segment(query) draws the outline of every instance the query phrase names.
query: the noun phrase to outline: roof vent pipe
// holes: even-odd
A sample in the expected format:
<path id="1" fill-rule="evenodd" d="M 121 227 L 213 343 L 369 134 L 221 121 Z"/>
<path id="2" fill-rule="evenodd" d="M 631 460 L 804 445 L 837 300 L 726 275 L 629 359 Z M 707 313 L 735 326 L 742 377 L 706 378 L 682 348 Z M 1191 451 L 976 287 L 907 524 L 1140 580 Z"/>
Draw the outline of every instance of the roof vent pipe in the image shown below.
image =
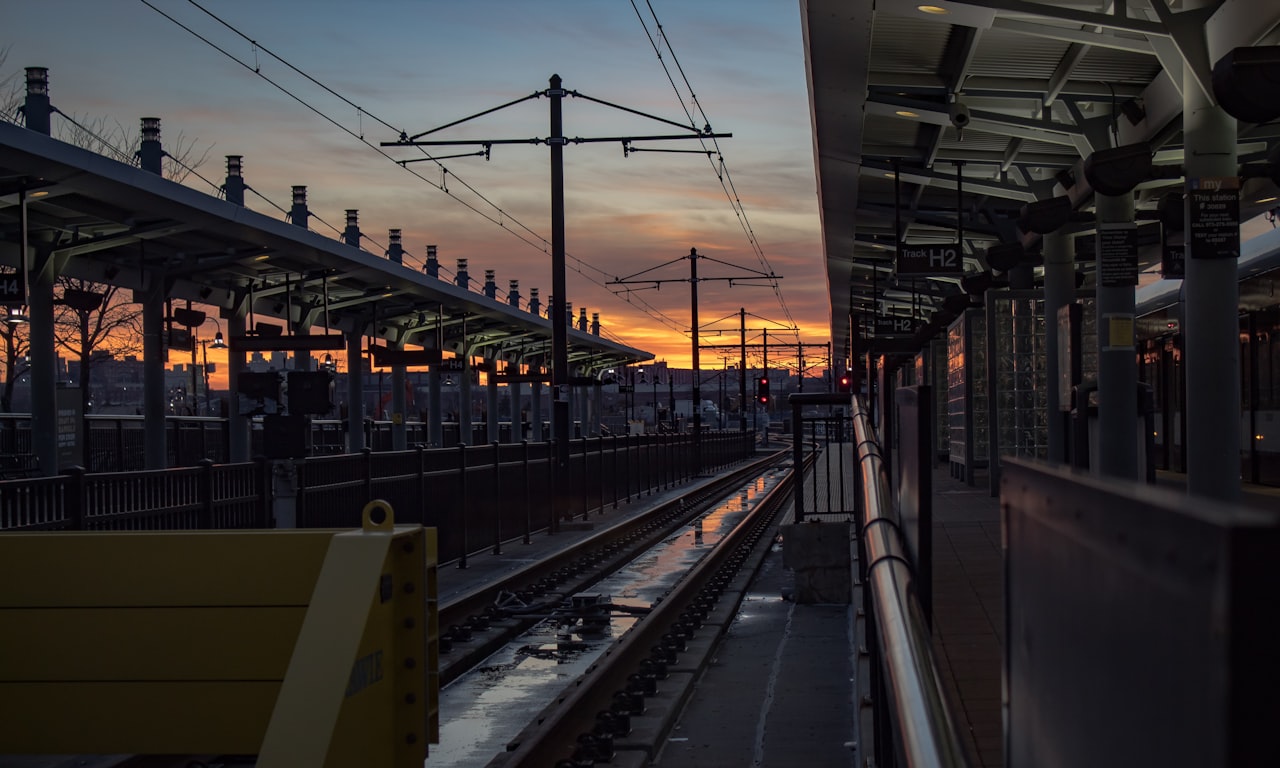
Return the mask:
<path id="1" fill-rule="evenodd" d="M 439 264 L 437 256 L 437 245 L 427 245 L 426 250 L 427 254 L 426 261 L 423 268 L 425 274 L 429 277 L 439 279 Z"/>
<path id="2" fill-rule="evenodd" d="M 226 155 L 226 178 L 224 184 L 224 194 L 227 201 L 240 206 L 244 206 L 244 197 L 245 185 L 242 173 L 242 155 Z"/>
<path id="3" fill-rule="evenodd" d="M 291 222 L 296 225 L 305 229 L 308 225 L 308 220 L 310 215 L 307 205 L 307 201 L 306 186 L 300 186 L 296 185 L 292 187 L 292 204 L 289 216 Z"/>
<path id="4" fill-rule="evenodd" d="M 539 316 L 541 309 L 540 301 L 539 297 L 540 289 L 536 288 L 531 288 L 529 292 L 529 297 L 527 311 L 534 316 Z"/>
<path id="5" fill-rule="evenodd" d="M 483 290 L 484 295 L 491 299 L 496 299 L 496 293 L 495 270 L 491 269 L 485 269 L 485 280 Z"/>
<path id="6" fill-rule="evenodd" d="M 342 236 L 342 241 L 346 244 L 358 248 L 360 244 L 361 233 L 358 224 L 358 209 L 345 209 L 346 224 Z"/>
<path id="7" fill-rule="evenodd" d="M 585 307 L 580 309 L 577 326 L 580 331 L 587 331 L 588 327 L 587 311 Z"/>
<path id="8" fill-rule="evenodd" d="M 26 96 L 24 105 L 22 109 L 25 119 L 25 124 L 28 129 L 44 135 L 50 135 L 50 121 L 51 109 L 48 91 L 48 69 L 43 67 L 27 67 L 26 71 Z"/>
<path id="9" fill-rule="evenodd" d="M 388 259 L 393 262 L 399 264 L 403 264 L 402 229 L 389 229 L 388 233 L 389 243 L 388 249 L 386 254 Z"/>
<path id="10" fill-rule="evenodd" d="M 141 143 L 138 153 L 141 169 L 159 175 L 163 175 L 162 160 L 164 155 L 160 139 L 160 118 L 152 117 L 143 117 L 141 121 Z"/>
<path id="11" fill-rule="evenodd" d="M 592 319 L 590 329 L 591 335 L 599 336 L 601 327 L 600 324 L 600 313 L 595 311 L 592 315 Z"/>
<path id="12" fill-rule="evenodd" d="M 520 296 L 519 291 L 519 281 L 516 279 L 509 280 L 508 299 L 508 304 L 518 308 Z"/>
<path id="13" fill-rule="evenodd" d="M 455 282 L 458 286 L 469 290 L 468 260 L 460 257 L 457 261 L 457 266 Z"/>

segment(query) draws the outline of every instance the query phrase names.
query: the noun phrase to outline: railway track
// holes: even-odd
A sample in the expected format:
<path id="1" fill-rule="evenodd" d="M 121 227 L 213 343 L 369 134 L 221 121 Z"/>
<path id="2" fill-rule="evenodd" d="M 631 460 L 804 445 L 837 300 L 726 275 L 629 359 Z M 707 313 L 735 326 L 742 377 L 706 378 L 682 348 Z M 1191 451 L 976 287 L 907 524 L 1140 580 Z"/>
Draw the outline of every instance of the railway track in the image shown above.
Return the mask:
<path id="1" fill-rule="evenodd" d="M 747 586 L 774 539 L 768 534 L 777 514 L 789 499 L 793 472 L 777 472 L 777 479 L 735 526 L 717 533 L 717 541 L 667 592 L 638 612 L 635 623 L 604 649 L 569 685 L 554 695 L 516 735 L 497 749 L 490 766 L 576 766 L 611 759 L 616 751 L 648 760 L 660 746 L 686 692 L 736 613 Z M 645 516 L 603 533 L 552 561 L 540 562 L 530 570 L 443 608 L 441 614 L 452 649 L 442 656 L 442 677 L 452 682 L 509 643 L 521 645 L 520 634 L 548 618 L 543 610 L 530 617 L 500 608 L 504 595 L 519 605 L 564 605 L 572 622 L 576 596 L 585 597 L 594 586 L 714 508 L 737 496 L 745 484 L 790 462 L 785 454 L 776 454 L 746 466 L 693 495 L 671 500 Z M 579 607 L 586 623 L 595 607 L 586 602 Z"/>

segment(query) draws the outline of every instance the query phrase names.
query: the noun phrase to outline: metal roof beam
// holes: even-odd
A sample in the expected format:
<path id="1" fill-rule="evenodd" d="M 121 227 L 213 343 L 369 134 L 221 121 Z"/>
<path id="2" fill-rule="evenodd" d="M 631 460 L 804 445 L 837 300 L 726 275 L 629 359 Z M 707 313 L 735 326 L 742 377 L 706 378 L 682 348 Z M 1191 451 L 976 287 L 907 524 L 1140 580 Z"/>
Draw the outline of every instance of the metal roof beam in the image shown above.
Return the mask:
<path id="1" fill-rule="evenodd" d="M 1006 18 L 998 18 L 993 21 L 993 27 L 1029 36 L 1066 42 L 1078 45 L 1111 49 L 1150 55 L 1155 55 L 1152 45 L 1147 38 L 1118 37 L 1107 32 L 1042 24 Z"/>
<path id="2" fill-rule="evenodd" d="M 1083 10 L 1027 0 L 949 0 L 953 4 L 986 8 L 1005 13 L 1065 21 L 1071 21 L 1116 30 L 1139 33 L 1149 36 L 1161 36 L 1167 34 L 1164 25 L 1159 23 L 1123 15 L 1125 4 L 1117 4 L 1119 12 L 1103 13 Z"/>
<path id="3" fill-rule="evenodd" d="M 999 77 L 974 75 L 965 80 L 964 89 L 966 94 L 988 98 L 1008 98 L 1012 99 L 1041 98 L 1048 89 L 1048 81 L 1040 78 Z M 876 71 L 870 74 L 869 86 L 873 91 L 884 90 L 943 95 L 947 92 L 946 82 L 938 74 Z M 1068 80 L 1062 87 L 1061 95 L 1070 97 L 1089 98 L 1109 97 L 1111 92 L 1104 83 L 1097 81 Z M 1118 83 L 1113 85 L 1117 96 L 1135 97 L 1142 94 L 1145 87 L 1127 83 Z"/>
<path id="4" fill-rule="evenodd" d="M 100 237 L 74 242 L 54 250 L 54 256 L 60 258 L 85 255 L 135 243 L 144 240 L 150 240 L 193 230 L 196 226 L 170 221 L 162 221 L 131 228 L 126 231 Z"/>

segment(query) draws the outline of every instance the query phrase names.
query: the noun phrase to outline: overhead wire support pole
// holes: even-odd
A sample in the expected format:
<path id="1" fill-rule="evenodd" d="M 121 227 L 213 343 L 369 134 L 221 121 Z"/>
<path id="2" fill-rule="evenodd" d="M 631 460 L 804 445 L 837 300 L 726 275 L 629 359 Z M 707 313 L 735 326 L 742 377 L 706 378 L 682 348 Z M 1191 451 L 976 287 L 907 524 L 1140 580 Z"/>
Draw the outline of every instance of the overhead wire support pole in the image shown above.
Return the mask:
<path id="1" fill-rule="evenodd" d="M 691 327 L 693 379 L 691 395 L 693 414 L 693 448 L 695 473 L 701 472 L 701 403 L 700 380 L 700 330 L 698 318 L 698 294 L 697 287 L 699 282 L 715 280 L 729 282 L 731 286 L 736 281 L 743 282 L 762 279 L 775 280 L 781 277 L 714 259 L 709 260 L 750 273 L 742 276 L 698 277 L 697 260 L 709 258 L 699 255 L 695 248 L 691 248 L 689 255 L 641 271 L 624 278 L 609 281 L 607 285 L 630 285 L 639 284 L 655 287 L 672 282 L 686 282 L 690 283 L 691 307 Z M 653 278 L 635 279 L 682 260 L 686 257 L 690 262 L 690 274 L 688 278 Z"/>
<path id="2" fill-rule="evenodd" d="M 729 138 L 731 133 L 718 134 L 685 125 L 565 90 L 557 73 L 549 78 L 549 88 L 409 137 L 402 131 L 397 142 L 380 142 L 380 146 L 483 146 L 487 160 L 490 146 L 509 144 L 547 144 L 550 148 L 551 178 L 552 254 L 552 379 L 554 448 L 553 505 L 558 515 L 568 511 L 569 420 L 568 415 L 568 390 L 569 384 L 566 303 L 566 266 L 563 149 L 568 144 L 690 139 Z M 563 134 L 562 101 L 568 94 L 688 130 L 688 134 L 652 136 L 569 138 Z M 445 140 L 419 141 L 420 138 L 543 95 L 550 100 L 550 135 L 544 139 L 534 138 L 527 139 Z M 695 430 L 695 464 L 697 460 L 697 434 Z M 697 341 L 695 325 L 695 349 Z"/>

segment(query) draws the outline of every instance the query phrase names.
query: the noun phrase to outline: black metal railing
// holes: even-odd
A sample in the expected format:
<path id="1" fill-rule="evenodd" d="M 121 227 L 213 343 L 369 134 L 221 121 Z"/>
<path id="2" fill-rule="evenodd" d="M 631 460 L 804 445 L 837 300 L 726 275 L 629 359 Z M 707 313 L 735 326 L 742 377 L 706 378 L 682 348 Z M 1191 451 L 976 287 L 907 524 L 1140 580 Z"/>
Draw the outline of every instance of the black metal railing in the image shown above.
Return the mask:
<path id="1" fill-rule="evenodd" d="M 857 454 L 861 509 L 855 519 L 857 527 L 858 568 L 862 589 L 866 641 L 870 656 L 870 679 L 862 684 L 872 703 L 872 733 L 863 732 L 860 739 L 864 758 L 873 755 L 877 766 L 968 766 L 970 762 L 954 718 L 948 708 L 932 650 L 931 632 L 917 596 L 918 588 L 896 515 L 887 469 L 863 400 L 854 397 L 853 426 Z"/>
<path id="2" fill-rule="evenodd" d="M 0 530 L 161 530 L 259 528 L 271 527 L 270 463 L 264 461 L 219 465 L 207 460 L 195 467 L 120 473 L 89 473 L 77 468 L 64 475 L 0 481 Z"/>
<path id="3" fill-rule="evenodd" d="M 438 528 L 440 559 L 464 561 L 468 554 L 518 538 L 528 539 L 534 531 L 553 530 L 561 523 L 685 481 L 694 474 L 692 435 L 680 434 L 580 438 L 571 442 L 568 484 L 559 508 L 553 508 L 551 443 L 494 443 L 478 445 L 318 456 L 281 463 L 260 459 L 249 463 L 217 464 L 205 458 L 197 466 L 147 471 L 97 473 L 76 469 L 59 476 L 0 480 L 0 530 L 141 530 L 275 527 L 276 509 L 283 501 L 274 494 L 275 474 L 296 474 L 295 489 L 287 491 L 297 527 L 358 527 L 361 508 L 373 497 L 388 500 L 400 521 Z M 701 468 L 709 472 L 753 455 L 755 446 L 752 432 L 704 432 Z"/>

